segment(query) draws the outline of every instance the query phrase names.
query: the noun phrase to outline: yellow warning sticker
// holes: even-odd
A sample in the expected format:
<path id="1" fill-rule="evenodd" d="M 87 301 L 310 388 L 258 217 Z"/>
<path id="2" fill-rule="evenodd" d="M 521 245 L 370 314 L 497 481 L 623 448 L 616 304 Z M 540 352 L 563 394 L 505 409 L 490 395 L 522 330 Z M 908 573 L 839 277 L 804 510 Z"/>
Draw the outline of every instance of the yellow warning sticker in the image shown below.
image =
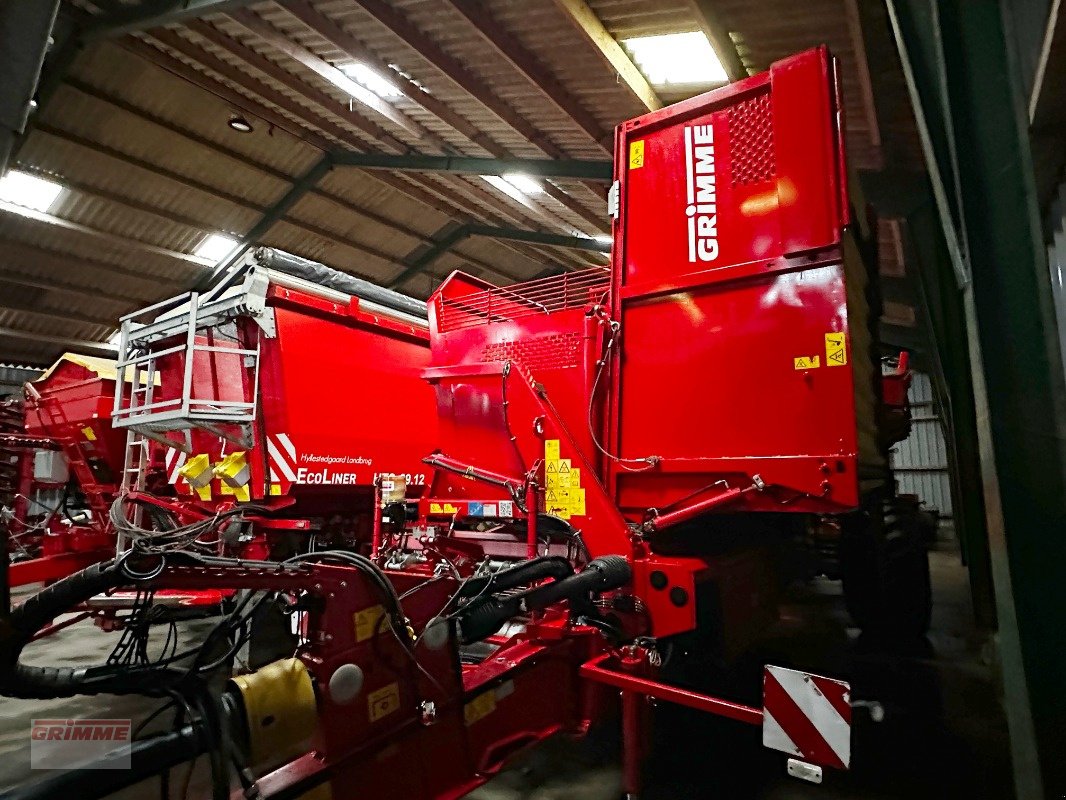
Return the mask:
<path id="1" fill-rule="evenodd" d="M 395 682 L 372 692 L 368 696 L 368 714 L 370 722 L 374 722 L 400 709 L 400 696 L 398 684 Z"/>
<path id="2" fill-rule="evenodd" d="M 825 333 L 825 344 L 826 362 L 827 366 L 842 366 L 847 364 L 846 343 L 846 334 L 842 332 L 838 333 Z"/>
<path id="3" fill-rule="evenodd" d="M 376 605 L 360 610 L 353 615 L 356 642 L 362 642 L 373 637 L 378 630 L 378 625 L 385 613 L 384 609 L 382 605 Z"/>
<path id="4" fill-rule="evenodd" d="M 96 441 L 97 437 L 93 429 L 89 426 L 84 426 L 81 430 L 87 440 L 92 441 Z"/>
<path id="5" fill-rule="evenodd" d="M 629 153 L 629 169 L 637 169 L 644 166 L 644 160 L 645 142 L 642 140 L 630 142 Z"/>
<path id="6" fill-rule="evenodd" d="M 430 514 L 454 514 L 458 512 L 458 507 L 449 502 L 442 503 L 432 502 L 430 504 Z"/>
<path id="7" fill-rule="evenodd" d="M 464 706 L 464 721 L 467 726 L 471 725 L 495 711 L 496 707 L 496 694 L 494 690 L 489 690 L 475 698 Z"/>
<path id="8" fill-rule="evenodd" d="M 820 368 L 820 356 L 802 356 L 794 358 L 794 370 L 801 370 Z"/>
<path id="9" fill-rule="evenodd" d="M 560 459 L 560 440 L 556 439 L 551 439 L 549 440 L 545 440 L 544 447 L 544 457 L 546 462 Z"/>
<path id="10" fill-rule="evenodd" d="M 585 491 L 582 487 L 568 489 L 568 507 L 570 515 L 585 515 Z"/>

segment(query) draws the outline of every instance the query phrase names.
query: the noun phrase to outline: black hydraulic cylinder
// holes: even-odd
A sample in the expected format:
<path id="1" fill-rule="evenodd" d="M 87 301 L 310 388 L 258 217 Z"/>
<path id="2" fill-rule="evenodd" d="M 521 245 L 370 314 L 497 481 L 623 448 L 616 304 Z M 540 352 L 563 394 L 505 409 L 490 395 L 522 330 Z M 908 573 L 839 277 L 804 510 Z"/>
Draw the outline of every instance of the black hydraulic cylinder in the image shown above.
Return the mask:
<path id="1" fill-rule="evenodd" d="M 489 636 L 508 620 L 522 613 L 543 609 L 562 600 L 579 600 L 592 594 L 611 590 L 625 585 L 631 579 L 631 570 L 628 562 L 623 556 L 606 556 L 595 559 L 587 565 L 582 572 L 512 596 L 499 597 L 493 596 L 472 603 L 461 611 L 456 624 L 460 640 L 464 645 L 479 641 Z"/>

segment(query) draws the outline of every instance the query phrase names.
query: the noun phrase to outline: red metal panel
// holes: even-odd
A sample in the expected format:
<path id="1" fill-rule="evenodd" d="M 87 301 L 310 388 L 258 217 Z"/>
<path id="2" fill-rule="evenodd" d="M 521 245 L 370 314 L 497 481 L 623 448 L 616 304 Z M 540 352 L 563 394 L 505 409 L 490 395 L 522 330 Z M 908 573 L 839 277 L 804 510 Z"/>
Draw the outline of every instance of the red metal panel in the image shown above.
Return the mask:
<path id="1" fill-rule="evenodd" d="M 857 504 L 855 415 L 844 275 L 839 247 L 846 216 L 833 68 L 827 52 L 822 47 L 777 63 L 766 73 L 623 124 L 616 135 L 616 166 L 622 200 L 615 233 L 613 315 L 622 325 L 613 371 L 610 442 L 623 465 L 611 468 L 618 505 L 629 512 L 672 504 L 703 488 L 712 494 L 754 488 L 736 495 L 723 509 L 834 511 Z"/>
<path id="2" fill-rule="evenodd" d="M 341 489 L 371 485 L 377 473 L 406 474 L 413 489 L 425 484 L 428 469 L 421 461 L 436 440 L 436 419 L 431 388 L 420 377 L 430 358 L 426 333 L 394 330 L 372 319 L 360 318 L 357 304 L 330 315 L 315 313 L 311 307 L 278 299 L 275 309 L 276 339 L 263 339 L 260 380 L 262 411 L 265 433 L 287 435 L 295 456 L 287 460 L 295 473 L 296 492 L 314 491 L 334 485 Z"/>

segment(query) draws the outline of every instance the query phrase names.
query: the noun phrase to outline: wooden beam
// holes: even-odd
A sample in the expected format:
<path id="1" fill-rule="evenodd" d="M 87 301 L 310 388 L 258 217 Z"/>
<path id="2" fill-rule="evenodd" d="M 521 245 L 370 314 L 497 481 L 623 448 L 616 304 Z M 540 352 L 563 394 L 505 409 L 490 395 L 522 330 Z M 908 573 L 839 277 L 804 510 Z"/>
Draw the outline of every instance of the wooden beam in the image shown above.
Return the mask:
<path id="1" fill-rule="evenodd" d="M 476 76 L 457 60 L 448 55 L 433 39 L 423 33 L 387 0 L 355 0 L 361 7 L 454 83 L 474 97 L 479 102 L 525 138 L 553 158 L 565 158 L 565 153 L 559 148 L 541 131 L 496 94 L 489 83 Z"/>
<path id="2" fill-rule="evenodd" d="M 155 31 L 155 35 L 162 36 L 168 46 L 173 42 L 174 48 L 188 57 L 227 77 L 251 93 L 262 97 L 268 102 L 276 102 L 299 119 L 310 120 L 311 124 L 328 133 L 357 151 L 364 150 L 363 144 L 352 141 L 353 135 L 315 111 L 289 100 L 253 77 L 244 73 L 169 31 Z M 430 181 L 377 173 L 367 173 L 382 182 L 425 204 L 461 221 L 479 221 L 506 226 L 518 223 L 527 227 L 531 224 L 528 219 L 520 217 L 503 217 L 475 204 L 476 220 L 464 219 L 462 210 L 457 214 L 456 207 L 462 208 L 468 201 Z M 260 118 L 272 112 L 200 71 L 193 69 L 167 53 L 137 40 L 127 39 L 124 43 L 134 42 L 130 49 L 153 63 L 212 93 L 225 98 L 224 90 L 241 98 L 251 114 Z M 289 127 L 304 132 L 304 139 L 324 152 L 332 150 L 333 144 L 320 135 L 305 130 L 300 124 L 281 116 Z M 476 190 L 483 204 L 498 210 L 502 207 L 500 199 L 483 190 Z M 462 191 L 468 194 L 476 191 L 469 183 L 456 179 Z M 550 195 L 559 194 L 572 200 L 556 187 L 547 184 L 544 190 Z"/>
<path id="3" fill-rule="evenodd" d="M 486 42 L 515 68 L 537 89 L 580 128 L 608 154 L 613 153 L 613 131 L 604 129 L 588 110 L 557 80 L 550 70 L 495 18 L 489 9 L 476 0 L 447 0 L 452 8 L 466 19 Z"/>
<path id="4" fill-rule="evenodd" d="M 10 239 L 0 239 L 0 245 L 6 262 L 23 262 L 38 265 L 50 272 L 67 273 L 74 274 L 83 269 L 99 271 L 150 284 L 141 290 L 142 296 L 138 301 L 158 296 L 161 287 L 179 287 L 186 282 L 167 276 L 147 275 L 134 269 L 55 250 Z"/>
<path id="5" fill-rule="evenodd" d="M 654 111 L 664 107 L 662 102 L 650 84 L 615 38 L 609 32 L 584 0 L 555 0 L 556 5 L 564 12 L 576 27 L 589 41 L 608 66 L 612 68 L 621 82 L 647 110 Z"/>
<path id="6" fill-rule="evenodd" d="M 688 4 L 700 27 L 707 37 L 726 74 L 730 81 L 739 81 L 749 76 L 735 44 L 731 38 L 727 27 L 721 18 L 714 0 L 688 0 Z"/>
<path id="7" fill-rule="evenodd" d="M 420 105 L 427 111 L 496 158 L 510 158 L 514 155 L 430 94 L 400 76 L 396 76 L 392 79 L 408 99 Z M 290 12 L 333 45 L 354 59 L 376 68 L 388 71 L 388 65 L 382 63 L 355 38 L 337 23 L 312 7 L 306 0 L 294 0 L 287 7 Z M 554 185 L 546 182 L 545 193 L 600 231 L 609 230 L 604 217 L 591 211 L 582 203 Z M 454 71 L 461 69 L 439 50 L 435 54 L 442 61 L 442 65 L 434 64 L 439 69 L 445 68 Z M 393 20 L 399 29 L 411 35 L 419 35 L 409 24 L 404 25 L 399 18 Z M 557 149 L 542 149 L 554 158 L 563 157 Z M 480 84 L 473 78 L 474 83 L 460 84 L 464 89 L 479 88 Z"/>
<path id="8" fill-rule="evenodd" d="M 230 16 L 244 27 L 269 44 L 314 73 L 340 88 L 354 100 L 375 112 L 429 146 L 447 150 L 447 145 L 420 124 L 410 119 L 390 104 L 346 75 L 339 69 L 294 42 L 257 15 L 247 10 L 234 12 Z M 207 27 L 202 22 L 200 26 Z"/>
<path id="9" fill-rule="evenodd" d="M 307 0 L 289 0 L 283 8 L 352 59 L 368 66 L 388 78 L 407 99 L 435 116 L 470 141 L 497 157 L 503 157 L 496 151 L 502 149 L 492 139 L 438 98 L 424 90 L 414 82 L 397 73 L 384 61 L 338 23 L 318 10 Z"/>
<path id="10" fill-rule="evenodd" d="M 121 40 L 122 47 L 152 63 L 158 67 L 197 86 L 238 109 L 277 128 L 306 143 L 323 151 L 331 149 L 334 145 L 328 138 L 307 128 L 269 107 L 250 98 L 222 82 L 189 65 L 168 52 L 141 39 L 127 37 Z M 273 102 L 273 96 L 266 96 L 267 102 Z"/>
<path id="11" fill-rule="evenodd" d="M 51 225 L 88 236 L 104 242 L 129 249 L 145 251 L 172 259 L 185 268 L 197 270 L 205 266 L 204 260 L 186 253 L 175 251 L 133 238 L 116 234 L 79 223 L 51 214 L 12 204 L 5 201 L 0 201 L 0 211 L 12 213 L 32 221 Z"/>
<path id="12" fill-rule="evenodd" d="M 175 135 L 245 167 L 269 176 L 285 184 L 291 184 L 296 178 L 267 164 L 252 159 L 244 154 L 216 142 L 171 120 L 157 116 L 91 85 L 78 80 L 72 80 L 67 83 L 72 89 L 159 128 L 165 134 Z M 239 195 L 234 195 L 212 185 L 134 157 L 122 151 L 108 147 L 58 128 L 41 125 L 38 130 L 64 139 L 195 189 L 221 198 L 259 213 L 265 212 L 266 207 L 254 204 Z M 401 224 L 372 210 L 360 206 L 319 185 L 308 192 L 352 214 L 365 218 L 392 231 L 426 243 L 431 241 L 430 237 L 417 230 Z M 288 222 L 299 226 L 299 221 L 289 217 Z M 371 175 L 376 180 L 381 182 L 381 175 Z"/>
<path id="13" fill-rule="evenodd" d="M 882 159 L 880 151 L 882 144 L 881 134 L 877 114 L 863 30 L 858 8 L 858 0 L 844 0 L 846 21 L 854 55 L 856 74 L 859 81 L 864 115 L 869 132 L 871 145 L 878 150 L 878 161 Z"/>
<path id="14" fill-rule="evenodd" d="M 120 325 L 117 318 L 108 318 L 57 309 L 43 310 L 38 303 L 19 304 L 11 296 L 5 296 L 3 303 L 0 307 L 0 312 L 6 315 L 17 314 L 25 314 L 49 319 L 55 321 L 74 322 L 80 324 L 91 325 L 103 328 L 117 329 Z"/>
<path id="15" fill-rule="evenodd" d="M 82 352 L 88 354 L 109 357 L 115 357 L 117 352 L 117 346 L 102 342 L 95 342 L 65 337 L 19 330 L 5 326 L 0 328 L 0 337 L 57 345 L 73 352 Z"/>
<path id="16" fill-rule="evenodd" d="M 119 13 L 112 15 L 98 15 L 87 28 L 82 37 L 87 41 L 103 38 L 112 38 L 139 31 L 185 22 L 193 18 L 215 13 L 228 12 L 250 4 L 256 0 L 173 0 L 169 2 L 147 2 L 134 6 L 129 6 Z"/>
<path id="17" fill-rule="evenodd" d="M 321 113 L 300 104 L 265 85 L 256 78 L 225 62 L 202 48 L 170 31 L 152 31 L 153 38 L 199 62 L 249 91 L 258 94 L 301 119 L 308 120 L 311 124 L 349 146 L 363 151 L 367 147 L 361 142 L 353 140 L 353 135 Z M 202 23 L 194 22 L 192 28 L 265 74 L 288 85 L 294 91 L 299 92 L 318 105 L 326 107 L 336 103 L 329 96 L 306 85 L 295 76 L 250 49 Z M 523 203 L 537 218 L 544 218 L 550 213 L 532 201 Z M 488 207 L 499 207 L 500 200 L 486 192 Z M 404 153 L 407 147 L 394 139 L 394 149 Z M 520 217 L 512 219 L 522 225 L 529 225 L 528 221 Z M 363 120 L 366 125 L 374 125 Z"/>
<path id="18" fill-rule="evenodd" d="M 19 287 L 66 295 L 81 299 L 91 296 L 102 302 L 115 304 L 124 307 L 136 307 L 144 304 L 144 298 L 137 298 L 115 292 L 110 286 L 105 295 L 99 292 L 98 287 L 76 286 L 58 282 L 37 280 L 20 274 L 14 274 L 6 272 L 0 266 L 0 283 Z M 6 261 L 10 262 L 10 258 L 6 256 Z"/>
<path id="19" fill-rule="evenodd" d="M 244 44 L 203 22 L 193 21 L 187 28 L 206 40 L 239 58 L 245 63 L 326 110 L 330 116 L 341 120 L 392 152 L 405 152 L 410 148 L 379 125 L 352 111 L 328 94 L 310 85 L 302 79 Z M 312 112 L 304 105 L 267 86 L 253 76 L 219 58 L 209 51 L 171 31 L 156 30 L 151 32 L 153 38 L 197 61 L 222 76 L 264 97 L 274 104 L 300 119 L 307 119 Z M 353 134 L 316 112 L 316 126 L 341 141 L 349 141 Z"/>

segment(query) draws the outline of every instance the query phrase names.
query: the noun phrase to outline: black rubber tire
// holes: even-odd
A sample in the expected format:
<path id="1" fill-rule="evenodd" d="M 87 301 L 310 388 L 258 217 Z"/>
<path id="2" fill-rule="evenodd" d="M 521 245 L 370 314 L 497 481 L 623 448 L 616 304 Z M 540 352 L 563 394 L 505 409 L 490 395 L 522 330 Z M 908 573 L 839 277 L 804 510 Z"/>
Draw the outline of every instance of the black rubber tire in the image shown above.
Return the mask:
<path id="1" fill-rule="evenodd" d="M 920 638 L 927 634 L 931 623 L 932 590 L 926 541 L 919 522 L 888 501 L 880 512 L 859 512 L 844 525 L 840 546 L 840 563 L 846 607 L 855 622 L 864 632 L 895 638 Z"/>

